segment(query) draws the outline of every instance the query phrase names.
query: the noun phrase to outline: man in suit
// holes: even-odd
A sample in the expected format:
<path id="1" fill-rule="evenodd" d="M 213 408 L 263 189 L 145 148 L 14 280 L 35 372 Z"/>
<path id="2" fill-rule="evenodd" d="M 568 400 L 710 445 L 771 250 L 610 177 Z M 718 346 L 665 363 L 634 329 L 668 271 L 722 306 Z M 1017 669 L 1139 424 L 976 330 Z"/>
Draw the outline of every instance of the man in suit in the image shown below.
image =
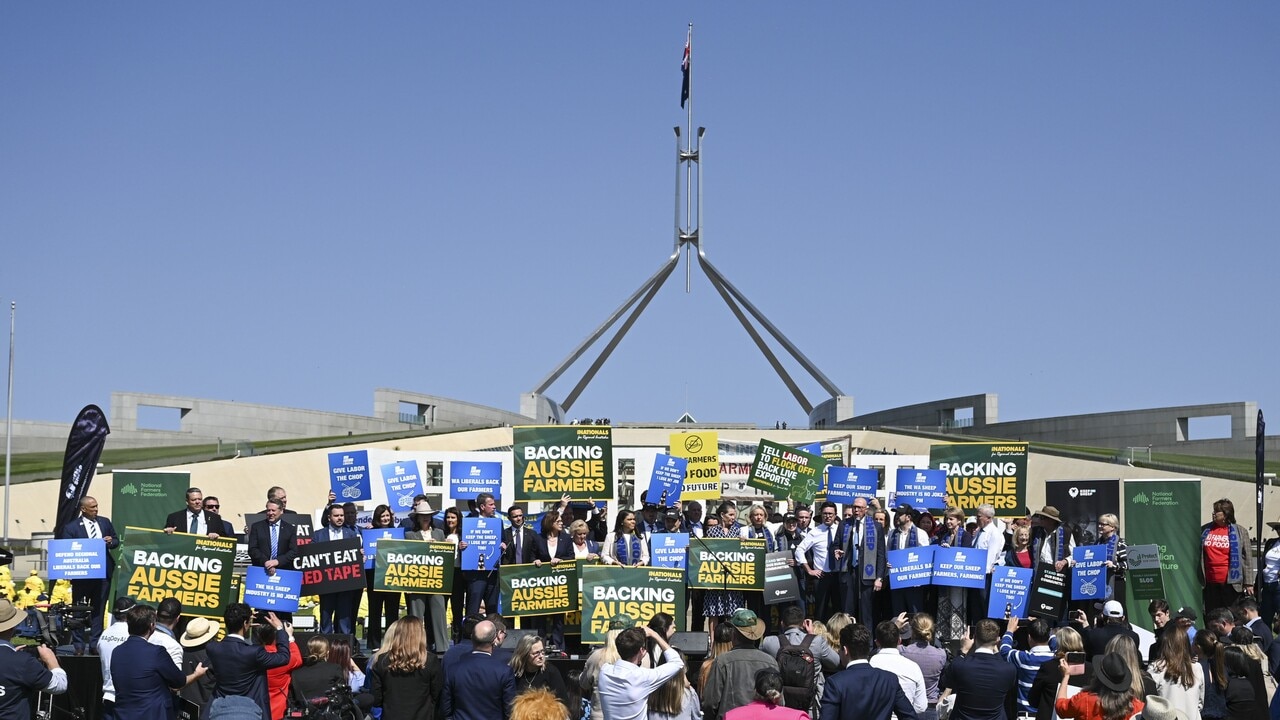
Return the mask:
<path id="1" fill-rule="evenodd" d="M 993 619 L 981 619 L 973 628 L 973 636 L 964 640 L 961 647 L 963 655 L 954 659 L 943 671 L 939 683 L 939 690 L 948 690 L 957 696 L 950 716 L 951 720 L 1009 720 L 1016 717 L 1017 687 L 1017 668 L 1003 659 L 998 652 L 998 644 L 1002 635 L 1000 627 Z"/>
<path id="2" fill-rule="evenodd" d="M 453 670 L 445 673 L 445 684 L 441 699 L 444 717 L 454 720 L 505 720 L 510 717 L 515 694 L 515 680 L 511 667 L 493 656 L 493 649 L 498 633 L 497 625 L 487 620 L 477 623 L 473 636 L 473 651 L 462 657 Z"/>
<path id="3" fill-rule="evenodd" d="M 248 697 L 261 708 L 262 718 L 272 718 L 269 702 L 266 670 L 287 665 L 290 659 L 290 646 L 293 641 L 291 629 L 271 612 L 266 613 L 266 621 L 276 629 L 276 653 L 268 652 L 263 646 L 251 644 L 247 638 L 252 626 L 253 610 L 244 603 L 230 603 L 223 614 L 227 634 L 223 641 L 209 643 L 206 650 L 216 680 L 210 711 L 217 707 L 221 699 L 236 696 Z"/>
<path id="4" fill-rule="evenodd" d="M 114 561 L 109 551 L 119 546 L 119 539 L 110 519 L 98 514 L 98 502 L 92 496 L 85 496 L 80 503 L 81 516 L 63 527 L 61 537 L 65 539 L 102 539 L 107 550 L 105 579 L 72 580 L 72 597 L 75 602 L 87 602 L 92 608 L 90 632 L 87 642 L 90 648 L 95 647 L 103 631 L 103 616 L 114 570 Z M 82 652 L 87 643 L 82 630 L 74 632 L 74 642 L 77 652 Z"/>
<path id="5" fill-rule="evenodd" d="M 118 718 L 140 720 L 166 720 L 175 714 L 173 689 L 179 689 L 205 674 L 207 669 L 202 663 L 189 675 L 184 675 L 162 647 L 149 643 L 148 639 L 155 630 L 156 610 L 146 605 L 135 605 L 125 614 L 129 637 L 111 655 L 111 676 L 115 691 L 114 715 Z"/>
<path id="6" fill-rule="evenodd" d="M 860 623 L 847 626 L 841 630 L 841 644 L 849 660 L 845 670 L 829 677 L 824 688 L 821 704 L 821 720 L 888 720 L 895 714 L 899 720 L 916 720 L 917 713 L 901 688 L 898 677 L 891 672 L 873 667 L 869 663 L 872 644 L 871 628 L 867 625 Z"/>
<path id="7" fill-rule="evenodd" d="M 221 537 L 225 529 L 220 515 L 204 509 L 202 490 L 193 486 L 186 490 L 186 508 L 172 513 L 166 519 L 164 531 L 170 533 L 177 531 L 201 535 L 206 535 L 211 538 Z"/>
<path id="8" fill-rule="evenodd" d="M 851 521 L 845 524 L 845 536 L 843 544 L 846 557 L 850 559 L 849 570 L 845 575 L 844 606 L 861 623 L 874 627 L 876 618 L 873 617 L 874 593 L 882 588 L 887 571 L 885 539 L 881 528 L 868 513 L 867 499 L 859 497 L 852 502 L 853 515 Z"/>
<path id="9" fill-rule="evenodd" d="M 501 542 L 499 546 L 498 558 L 486 558 L 485 570 L 471 570 L 463 571 L 463 578 L 466 582 L 466 615 L 473 615 L 477 613 L 482 599 L 487 612 L 496 612 L 499 600 L 499 588 L 496 570 L 500 560 L 507 555 L 507 543 Z M 476 508 L 481 518 L 494 518 L 496 514 L 496 501 L 491 493 L 483 492 L 476 495 Z M 504 531 L 502 537 L 506 538 L 509 531 Z M 465 548 L 464 544 L 460 543 L 460 548 Z M 532 542 L 528 545 L 532 549 Z"/>
<path id="10" fill-rule="evenodd" d="M 513 505 L 508 510 L 508 516 L 511 526 L 503 531 L 501 548 L 503 564 L 531 564 L 537 556 L 538 538 L 538 533 L 525 523 L 525 510 L 521 506 Z"/>
<path id="11" fill-rule="evenodd" d="M 220 500 L 215 496 L 206 496 L 203 500 L 203 507 L 205 511 L 214 513 L 220 515 Z M 223 528 L 222 537 L 235 537 L 236 533 L 232 524 L 223 518 L 222 522 Z"/>
<path id="12" fill-rule="evenodd" d="M 845 566 L 845 554 L 841 545 L 842 537 L 835 504 L 831 502 L 823 502 L 820 512 L 821 524 L 815 526 L 793 552 L 794 558 L 807 575 L 815 579 L 816 618 L 825 618 L 842 609 L 841 576 Z"/>
<path id="13" fill-rule="evenodd" d="M 337 632 L 343 634 L 353 634 L 356 611 L 351 591 L 340 591 L 333 593 L 320 594 L 319 599 L 319 612 L 320 632 L 326 634 Z M 346 524 L 346 514 L 342 505 L 332 504 L 326 510 L 327 525 L 313 532 L 311 540 L 316 543 L 342 540 L 358 537 L 355 528 Z"/>
<path id="14" fill-rule="evenodd" d="M 282 519 L 283 505 L 277 500 L 268 500 L 264 507 L 265 519 L 251 526 L 247 535 L 247 542 L 251 563 L 264 568 L 269 576 L 275 573 L 276 568 L 291 569 L 297 550 L 296 528 L 293 524 Z M 281 613 L 287 622 L 291 619 L 291 614 Z"/>

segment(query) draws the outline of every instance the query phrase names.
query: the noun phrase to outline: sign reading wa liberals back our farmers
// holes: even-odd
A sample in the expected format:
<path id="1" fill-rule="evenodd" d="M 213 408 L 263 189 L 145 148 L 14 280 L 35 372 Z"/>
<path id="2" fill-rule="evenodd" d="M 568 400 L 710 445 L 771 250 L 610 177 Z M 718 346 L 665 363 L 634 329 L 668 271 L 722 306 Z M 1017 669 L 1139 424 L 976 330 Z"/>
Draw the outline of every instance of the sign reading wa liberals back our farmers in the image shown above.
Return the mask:
<path id="1" fill-rule="evenodd" d="M 611 427 L 580 425 L 576 426 L 521 426 L 513 429 L 513 443 L 516 501 L 558 500 L 565 494 L 576 500 L 609 500 L 613 498 L 612 443 Z"/>
<path id="2" fill-rule="evenodd" d="M 491 493 L 496 499 L 501 497 L 502 466 L 501 462 L 451 461 L 449 465 L 449 483 L 450 497 L 456 499 L 474 499 L 482 492 Z"/>
<path id="3" fill-rule="evenodd" d="M 997 516 L 1012 517 L 1024 515 L 1027 478 L 1027 443 L 961 443 L 935 444 L 930 446 L 930 466 L 946 472 L 947 505 L 957 507 L 970 515 L 979 505 L 988 504 L 993 505 Z"/>

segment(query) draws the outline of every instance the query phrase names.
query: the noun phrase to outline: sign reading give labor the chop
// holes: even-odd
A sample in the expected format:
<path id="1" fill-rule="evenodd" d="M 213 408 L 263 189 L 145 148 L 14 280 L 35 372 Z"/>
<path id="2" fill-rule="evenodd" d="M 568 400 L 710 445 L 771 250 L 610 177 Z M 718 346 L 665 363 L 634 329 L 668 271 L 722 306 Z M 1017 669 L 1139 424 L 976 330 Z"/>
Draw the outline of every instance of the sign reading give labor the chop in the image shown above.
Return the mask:
<path id="1" fill-rule="evenodd" d="M 604 426 L 527 426 L 513 428 L 513 441 L 516 501 L 545 500 L 558 500 L 567 494 L 574 500 L 610 500 L 613 495 L 612 448 L 611 428 Z"/>

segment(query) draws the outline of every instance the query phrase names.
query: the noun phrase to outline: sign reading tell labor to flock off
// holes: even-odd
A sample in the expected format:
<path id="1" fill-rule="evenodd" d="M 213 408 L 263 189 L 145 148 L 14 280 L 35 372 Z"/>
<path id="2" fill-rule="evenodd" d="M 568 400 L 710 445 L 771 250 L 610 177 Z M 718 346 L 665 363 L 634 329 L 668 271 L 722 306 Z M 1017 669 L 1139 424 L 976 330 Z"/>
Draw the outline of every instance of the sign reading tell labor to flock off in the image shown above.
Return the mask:
<path id="1" fill-rule="evenodd" d="M 423 492 L 423 487 L 418 462 L 411 459 L 380 465 L 388 505 L 392 510 L 393 514 L 398 513 L 403 514 L 412 509 L 414 497 Z"/>
<path id="2" fill-rule="evenodd" d="M 111 597 L 128 595 L 140 603 L 154 606 L 167 597 L 173 597 L 183 604 L 184 614 L 220 619 L 230 598 L 230 587 L 235 559 L 235 538 L 211 538 L 183 533 L 167 534 L 161 531 L 130 527 L 121 544 Z"/>
<path id="3" fill-rule="evenodd" d="M 954 443 L 930 445 L 930 466 L 946 472 L 947 505 L 956 507 L 971 515 L 978 506 L 988 504 L 993 506 L 998 517 L 1016 517 L 1024 515 L 1027 474 L 1027 443 Z"/>
<path id="4" fill-rule="evenodd" d="M 558 500 L 566 494 L 577 500 L 609 500 L 613 498 L 612 443 L 611 427 L 581 425 L 577 426 L 522 426 L 513 429 L 513 442 L 516 501 Z"/>
<path id="5" fill-rule="evenodd" d="M 518 617 L 564 613 L 578 610 L 579 590 L 579 574 L 576 561 L 568 561 L 555 564 L 545 563 L 540 565 L 524 564 L 502 566 L 499 571 L 500 599 L 504 614 Z"/>
<path id="6" fill-rule="evenodd" d="M 691 540 L 687 565 L 689 587 L 697 589 L 740 590 L 763 590 L 763 584 L 766 545 L 764 539 L 748 539 L 721 538 Z"/>
<path id="7" fill-rule="evenodd" d="M 656 454 L 653 469 L 648 489 L 644 501 L 663 507 L 676 506 L 680 500 L 688 462 L 686 459 L 667 454 Z"/>
<path id="8" fill-rule="evenodd" d="M 339 503 L 372 499 L 368 455 L 366 450 L 328 453 L 330 473 L 330 485 Z"/>
<path id="9" fill-rule="evenodd" d="M 790 499 L 796 502 L 811 504 L 814 496 L 822 484 L 823 472 L 827 461 L 819 455 L 765 440 L 760 440 L 746 485 L 771 493 L 777 499 Z"/>
<path id="10" fill-rule="evenodd" d="M 672 433 L 669 440 L 670 455 L 686 459 L 687 463 L 682 495 L 683 500 L 707 500 L 720 498 L 722 493 L 718 436 L 716 432 Z"/>
<path id="11" fill-rule="evenodd" d="M 450 594 L 452 590 L 456 548 L 452 542 L 388 539 L 379 541 L 376 553 L 374 589 L 387 592 L 422 594 Z"/>
<path id="12" fill-rule="evenodd" d="M 496 499 L 501 497 L 502 463 L 495 462 L 450 461 L 449 466 L 449 481 L 450 497 L 454 499 L 474 499 L 482 492 L 491 493 Z"/>
<path id="13" fill-rule="evenodd" d="M 676 618 L 684 618 L 686 610 L 686 593 L 683 570 L 645 567 L 632 568 L 591 565 L 581 568 L 582 588 L 581 627 L 582 643 L 601 643 L 605 641 L 610 619 L 621 613 L 631 617 L 637 626 L 644 626 L 657 613 L 666 613 Z"/>

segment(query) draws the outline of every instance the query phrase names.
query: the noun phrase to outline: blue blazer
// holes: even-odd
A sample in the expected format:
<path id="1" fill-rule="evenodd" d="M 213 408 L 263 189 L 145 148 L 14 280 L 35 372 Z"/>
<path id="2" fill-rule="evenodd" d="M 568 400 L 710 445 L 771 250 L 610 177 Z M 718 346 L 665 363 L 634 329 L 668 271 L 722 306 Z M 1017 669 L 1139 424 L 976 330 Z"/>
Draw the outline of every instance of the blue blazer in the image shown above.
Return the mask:
<path id="1" fill-rule="evenodd" d="M 180 688 L 184 686 L 186 677 L 162 647 L 151 644 L 141 636 L 131 635 L 126 641 L 113 651 L 111 658 L 111 672 L 116 694 L 115 717 L 119 720 L 169 720 L 174 717 L 174 695 L 170 688 Z"/>
<path id="2" fill-rule="evenodd" d="M 100 537 L 104 538 L 109 537 L 113 539 L 106 544 L 106 549 L 111 550 L 117 548 L 121 542 L 110 520 L 100 515 L 95 519 L 99 529 Z M 77 517 L 63 527 L 62 535 L 63 539 L 88 539 L 88 535 L 83 524 L 83 515 Z M 107 581 L 110 581 L 114 568 L 114 560 L 110 553 L 107 553 Z"/>
<path id="3" fill-rule="evenodd" d="M 561 531 L 558 536 L 557 548 L 555 558 L 563 560 L 573 560 L 574 556 L 573 545 L 571 536 L 566 531 Z M 540 534 L 537 537 L 536 558 L 544 562 L 550 562 L 552 558 L 550 555 L 548 540 Z"/>
<path id="4" fill-rule="evenodd" d="M 952 720 L 1005 720 L 1014 716 L 1017 693 L 1017 668 L 998 654 L 974 652 L 966 656 L 959 656 L 944 669 L 939 682 L 939 689 L 951 689 L 957 696 L 951 716 Z"/>
<path id="5" fill-rule="evenodd" d="M 442 695 L 443 717 L 455 720 L 505 720 L 510 717 L 511 709 L 515 694 L 515 679 L 511 667 L 489 654 L 473 652 L 460 658 L 455 668 L 446 671 L 444 691 Z"/>
<path id="6" fill-rule="evenodd" d="M 856 663 L 828 677 L 822 697 L 820 717 L 824 720 L 889 720 L 895 712 L 900 720 L 917 720 L 917 714 L 902 690 L 897 676 L 890 672 L 873 667 L 866 663 Z"/>
<path id="7" fill-rule="evenodd" d="M 216 680 L 213 697 L 244 696 L 257 703 L 264 719 L 272 717 L 269 703 L 266 670 L 289 664 L 290 652 L 287 632 L 283 628 L 277 632 L 277 651 L 271 654 L 262 645 L 252 645 L 242 637 L 229 637 L 221 641 L 209 643 L 206 647 L 212 673 Z M 112 659 L 114 669 L 115 655 Z"/>
<path id="8" fill-rule="evenodd" d="M 330 527 L 322 527 L 312 532 L 312 542 L 324 542 L 330 540 Z M 355 538 L 360 536 L 355 529 L 344 524 L 339 530 L 341 531 L 342 539 Z"/>

